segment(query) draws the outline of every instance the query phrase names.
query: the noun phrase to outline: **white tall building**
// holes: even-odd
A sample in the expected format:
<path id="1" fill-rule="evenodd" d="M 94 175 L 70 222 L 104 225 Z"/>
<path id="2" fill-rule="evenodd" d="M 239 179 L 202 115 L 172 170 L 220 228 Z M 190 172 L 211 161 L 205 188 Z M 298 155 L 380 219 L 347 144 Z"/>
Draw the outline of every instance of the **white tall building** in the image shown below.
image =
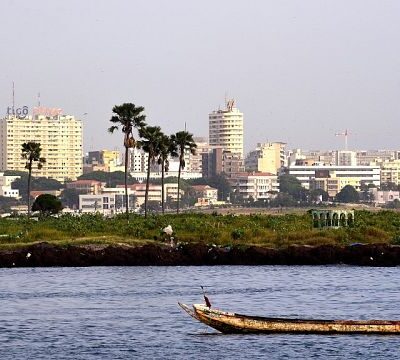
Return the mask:
<path id="1" fill-rule="evenodd" d="M 243 114 L 236 108 L 234 100 L 230 100 L 226 102 L 226 108 L 223 110 L 216 110 L 209 114 L 209 145 L 212 147 L 222 147 L 225 151 L 229 151 L 233 153 L 240 154 L 241 158 L 243 158 L 243 151 L 244 153 L 243 142 L 244 133 L 243 128 Z"/>
<path id="2" fill-rule="evenodd" d="M 33 116 L 26 116 L 22 118 L 14 115 L 9 115 L 0 120 L 0 170 L 14 170 L 25 171 L 26 160 L 21 157 L 22 144 L 31 141 L 40 143 L 42 151 L 40 156 L 45 158 L 46 162 L 42 169 L 34 169 L 34 176 L 41 177 L 47 177 L 62 181 L 69 179 L 75 180 L 78 176 L 82 174 L 83 161 L 82 136 L 82 121 L 70 115 L 61 115 L 60 111 L 54 112 L 53 109 L 37 108 Z"/>
<path id="3" fill-rule="evenodd" d="M 148 154 L 141 149 L 133 148 L 132 147 L 129 151 L 130 165 L 130 171 L 134 173 L 139 173 L 143 172 L 144 174 L 147 170 L 148 160 Z"/>

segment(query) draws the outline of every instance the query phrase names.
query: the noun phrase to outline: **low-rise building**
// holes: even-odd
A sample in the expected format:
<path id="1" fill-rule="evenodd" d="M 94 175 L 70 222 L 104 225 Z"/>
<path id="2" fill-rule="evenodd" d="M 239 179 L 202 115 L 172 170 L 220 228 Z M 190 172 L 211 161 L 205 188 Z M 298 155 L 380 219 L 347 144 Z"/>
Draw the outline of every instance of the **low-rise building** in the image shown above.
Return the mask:
<path id="1" fill-rule="evenodd" d="M 3 172 L 0 172 L 0 196 L 16 198 L 20 198 L 19 192 L 20 191 L 16 189 L 12 189 L 11 185 L 13 181 L 20 178 L 20 176 L 16 176 L 6 175 L 5 176 Z"/>
<path id="2" fill-rule="evenodd" d="M 361 150 L 356 152 L 357 164 L 360 165 L 372 165 L 373 163 L 385 161 L 389 161 L 393 160 L 400 159 L 400 151 L 398 150 Z"/>
<path id="3" fill-rule="evenodd" d="M 192 187 L 193 189 L 196 193 L 197 197 L 202 199 L 206 199 L 211 203 L 218 201 L 218 189 L 212 187 L 208 185 L 193 185 Z"/>
<path id="4" fill-rule="evenodd" d="M 380 166 L 381 170 L 381 182 L 382 184 L 387 183 L 392 183 L 398 185 L 400 184 L 400 160 L 398 159 L 394 159 L 392 160 L 378 161 L 374 163 L 379 166 Z"/>
<path id="5" fill-rule="evenodd" d="M 278 176 L 274 174 L 269 173 L 255 172 L 250 173 L 242 173 L 236 174 L 234 178 L 231 179 L 232 189 L 242 196 L 246 200 L 251 198 L 254 200 L 266 200 L 272 197 L 274 193 L 278 192 L 279 190 Z"/>
<path id="6" fill-rule="evenodd" d="M 20 197 L 18 189 L 12 189 L 11 186 L 0 186 L 0 196 L 9 197 L 18 199 Z"/>
<path id="7" fill-rule="evenodd" d="M 83 213 L 89 213 L 98 212 L 102 213 L 106 215 L 124 212 L 125 210 L 125 194 L 110 193 L 108 194 L 96 194 L 98 195 L 89 194 L 79 195 L 79 211 Z M 130 211 L 135 211 L 136 207 L 136 199 L 134 195 L 130 192 L 128 192 L 128 206 Z"/>
<path id="8" fill-rule="evenodd" d="M 81 194 L 92 194 L 94 195 L 102 193 L 102 189 L 105 185 L 106 184 L 96 180 L 75 180 L 77 181 L 73 181 L 66 184 L 66 188 L 71 189 L 75 189 Z"/>
<path id="9" fill-rule="evenodd" d="M 386 204 L 395 200 L 400 200 L 400 192 L 398 191 L 390 191 L 392 190 L 386 191 L 381 191 L 375 188 L 372 188 L 368 191 L 372 194 L 373 200 L 375 203 L 381 205 Z"/>
<path id="10" fill-rule="evenodd" d="M 296 164 L 289 166 L 286 170 L 287 174 L 295 176 L 300 181 L 302 186 L 307 189 L 320 188 L 328 192 L 331 196 L 335 196 L 344 186 L 351 185 L 359 190 L 362 185 L 372 184 L 379 188 L 380 184 L 380 166 L 345 166 L 327 165 L 319 163 L 307 164 L 303 165 L 304 161 L 301 165 Z"/>
<path id="11" fill-rule="evenodd" d="M 144 204 L 145 200 L 146 184 L 142 183 L 140 184 L 136 184 L 128 185 L 128 187 L 135 196 L 137 206 L 140 206 Z M 164 201 L 167 201 L 169 199 L 175 201 L 177 200 L 178 188 L 177 183 L 165 183 L 164 186 Z M 162 199 L 162 186 L 160 185 L 149 184 L 148 201 L 155 201 L 161 203 Z M 181 188 L 180 191 L 181 196 L 185 193 Z M 123 188 L 123 185 L 118 185 L 117 188 Z"/>

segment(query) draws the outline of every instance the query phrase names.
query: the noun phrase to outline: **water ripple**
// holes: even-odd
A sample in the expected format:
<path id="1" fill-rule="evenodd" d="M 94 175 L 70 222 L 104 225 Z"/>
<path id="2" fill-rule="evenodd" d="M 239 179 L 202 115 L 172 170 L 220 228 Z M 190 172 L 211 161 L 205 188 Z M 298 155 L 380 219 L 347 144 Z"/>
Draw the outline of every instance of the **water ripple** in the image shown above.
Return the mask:
<path id="1" fill-rule="evenodd" d="M 328 336 L 275 334 L 271 335 L 222 335 L 189 318 L 177 306 L 177 300 L 191 303 L 203 301 L 200 286 L 204 285 L 214 306 L 237 312 L 269 316 L 367 319 L 374 318 L 400 319 L 400 286 L 399 282 L 400 268 L 363 268 L 347 266 L 296 267 L 284 266 L 215 266 L 211 267 L 120 267 L 72 268 L 0 269 L 0 359 L 125 359 L 129 358 L 152 359 L 244 359 L 257 358 L 282 359 L 399 359 L 400 336 Z"/>

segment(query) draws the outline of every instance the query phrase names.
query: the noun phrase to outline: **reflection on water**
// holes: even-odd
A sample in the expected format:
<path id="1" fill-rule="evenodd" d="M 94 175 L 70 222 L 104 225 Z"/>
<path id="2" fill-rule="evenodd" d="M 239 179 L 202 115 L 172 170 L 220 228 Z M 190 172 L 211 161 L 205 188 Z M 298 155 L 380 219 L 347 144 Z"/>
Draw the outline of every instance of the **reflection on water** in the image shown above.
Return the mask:
<path id="1" fill-rule="evenodd" d="M 266 316 L 362 319 L 400 319 L 400 268 L 365 268 L 341 266 L 318 267 L 262 266 L 257 267 L 239 266 L 217 266 L 213 267 L 139 267 L 0 269 L 0 359 L 122 359 L 137 358 L 160 359 L 197 359 L 248 358 L 291 359 L 308 358 L 366 359 L 371 358 L 394 359 L 400 357 L 400 336 L 344 335 L 222 335 L 192 319 L 177 306 L 177 301 L 191 303 L 203 301 L 200 286 L 205 286 L 214 307 L 241 313 Z"/>

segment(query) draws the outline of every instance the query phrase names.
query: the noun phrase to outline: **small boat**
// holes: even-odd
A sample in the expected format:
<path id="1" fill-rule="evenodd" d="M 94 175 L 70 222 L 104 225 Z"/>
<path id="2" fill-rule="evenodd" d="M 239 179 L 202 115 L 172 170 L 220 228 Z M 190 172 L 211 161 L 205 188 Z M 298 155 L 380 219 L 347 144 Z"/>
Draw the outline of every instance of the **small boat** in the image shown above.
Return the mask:
<path id="1" fill-rule="evenodd" d="M 400 334 L 400 321 L 376 320 L 326 320 L 278 318 L 274 318 L 255 316 L 251 316 L 217 310 L 202 304 L 193 304 L 191 307 L 182 303 L 178 303 L 180 307 L 184 310 L 191 316 L 201 322 L 225 334 L 240 333 L 294 333 L 327 334 L 347 334 L 351 333 L 360 334 Z"/>

